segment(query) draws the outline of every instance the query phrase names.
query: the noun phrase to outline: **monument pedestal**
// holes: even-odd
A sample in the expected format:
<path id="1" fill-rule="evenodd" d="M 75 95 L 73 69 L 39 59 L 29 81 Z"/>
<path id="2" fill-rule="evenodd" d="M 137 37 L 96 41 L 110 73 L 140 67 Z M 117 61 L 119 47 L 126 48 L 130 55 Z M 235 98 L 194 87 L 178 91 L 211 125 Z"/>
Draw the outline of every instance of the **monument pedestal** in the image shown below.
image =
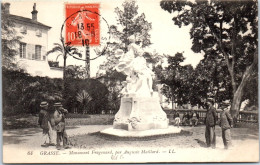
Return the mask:
<path id="1" fill-rule="evenodd" d="M 115 129 L 121 129 L 129 131 L 141 131 L 153 129 L 167 129 L 168 127 L 169 121 L 166 114 L 162 109 L 159 102 L 159 98 L 157 97 L 142 97 L 130 96 L 132 97 L 127 97 L 121 98 L 121 105 L 119 110 L 115 116 L 113 127 Z"/>
<path id="2" fill-rule="evenodd" d="M 169 126 L 168 128 L 164 129 L 152 129 L 140 131 L 130 131 L 122 129 L 115 129 L 111 127 L 104 130 L 100 131 L 102 134 L 107 135 L 118 137 L 127 138 L 139 138 L 146 137 L 159 136 L 170 135 L 179 134 L 181 132 L 182 128 L 180 126 L 179 128 L 174 126 Z"/>

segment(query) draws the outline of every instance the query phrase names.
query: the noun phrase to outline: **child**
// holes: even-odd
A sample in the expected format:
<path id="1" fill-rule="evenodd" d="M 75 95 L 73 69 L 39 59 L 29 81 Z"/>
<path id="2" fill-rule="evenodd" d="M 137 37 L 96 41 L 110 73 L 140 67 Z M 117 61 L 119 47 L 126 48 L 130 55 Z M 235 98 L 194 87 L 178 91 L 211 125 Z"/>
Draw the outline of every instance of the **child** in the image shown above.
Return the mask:
<path id="1" fill-rule="evenodd" d="M 41 102 L 40 107 L 41 109 L 39 114 L 39 118 L 38 122 L 40 126 L 43 130 L 43 144 L 41 145 L 42 147 L 55 146 L 54 142 L 53 144 L 52 141 L 52 130 L 50 118 L 50 115 L 47 110 L 48 110 L 48 103 L 46 101 L 42 101 L 44 102 Z M 49 145 L 47 142 L 49 138 Z"/>
<path id="2" fill-rule="evenodd" d="M 65 114 L 69 113 L 68 112 L 67 110 L 63 108 L 61 103 L 56 103 L 54 104 L 55 110 L 54 114 L 55 128 L 57 132 L 57 146 L 56 146 L 59 151 L 61 148 L 61 144 L 60 146 L 61 139 L 63 142 L 63 148 L 67 149 L 71 147 L 68 146 L 68 139 L 67 134 L 65 130 Z"/>

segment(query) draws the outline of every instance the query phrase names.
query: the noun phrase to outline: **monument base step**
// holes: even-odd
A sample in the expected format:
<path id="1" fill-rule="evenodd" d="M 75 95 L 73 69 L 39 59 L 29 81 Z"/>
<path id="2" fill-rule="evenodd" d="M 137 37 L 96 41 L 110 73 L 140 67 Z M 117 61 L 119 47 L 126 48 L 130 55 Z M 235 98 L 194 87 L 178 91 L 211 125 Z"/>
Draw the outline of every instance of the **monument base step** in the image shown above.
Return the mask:
<path id="1" fill-rule="evenodd" d="M 168 127 L 169 120 L 168 119 L 165 121 L 156 122 L 138 123 L 134 126 L 130 123 L 120 123 L 114 122 L 113 124 L 113 128 L 116 129 L 121 129 L 131 131 L 141 131 L 153 129 L 167 129 Z"/>
<path id="2" fill-rule="evenodd" d="M 164 129 L 154 129 L 139 131 L 129 131 L 122 129 L 114 129 L 113 127 L 105 129 L 106 130 L 99 131 L 103 134 L 112 135 L 112 136 L 125 137 L 145 137 L 161 135 L 176 134 L 181 132 L 181 127 L 169 126 L 168 128 Z"/>

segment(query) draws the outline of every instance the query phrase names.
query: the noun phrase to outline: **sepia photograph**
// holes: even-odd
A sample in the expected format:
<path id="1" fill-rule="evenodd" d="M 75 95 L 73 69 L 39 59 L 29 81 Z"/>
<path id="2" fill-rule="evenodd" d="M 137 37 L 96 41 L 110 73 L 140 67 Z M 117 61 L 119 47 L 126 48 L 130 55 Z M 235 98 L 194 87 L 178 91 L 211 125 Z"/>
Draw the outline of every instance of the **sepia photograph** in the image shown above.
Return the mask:
<path id="1" fill-rule="evenodd" d="M 61 0 L 57 1 L 45 0 L 2 0 L 1 5 L 2 117 L 2 139 L 3 163 L 176 163 L 198 163 L 259 162 L 258 67 L 258 0 L 116 0 Z"/>

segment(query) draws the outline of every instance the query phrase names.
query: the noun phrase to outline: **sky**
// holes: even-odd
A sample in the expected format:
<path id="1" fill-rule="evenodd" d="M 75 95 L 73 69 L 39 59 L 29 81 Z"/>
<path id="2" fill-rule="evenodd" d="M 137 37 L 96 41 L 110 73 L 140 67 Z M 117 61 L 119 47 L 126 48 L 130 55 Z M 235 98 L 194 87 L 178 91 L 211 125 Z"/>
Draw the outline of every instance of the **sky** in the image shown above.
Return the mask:
<path id="1" fill-rule="evenodd" d="M 190 26 L 180 28 L 173 23 L 172 18 L 172 14 L 160 8 L 160 1 L 158 0 L 137 0 L 138 10 L 138 14 L 144 13 L 147 21 L 152 23 L 152 30 L 150 31 L 152 44 L 147 50 L 154 51 L 154 50 L 160 54 L 164 54 L 173 55 L 178 52 L 184 52 L 184 57 L 186 58 L 183 64 L 191 64 L 194 68 L 204 56 L 204 55 L 195 53 L 191 50 L 192 42 L 189 34 Z M 107 21 L 109 25 L 117 25 L 116 19 L 115 8 L 117 7 L 122 8 L 123 0 L 91 0 L 85 1 L 81 0 L 59 1 L 50 0 L 46 1 L 19 0 L 13 0 L 8 2 L 12 3 L 11 4 L 10 9 L 10 13 L 12 14 L 26 17 L 31 18 L 31 12 L 33 8 L 33 3 L 37 2 L 36 3 L 36 8 L 38 11 L 38 21 L 44 24 L 52 27 L 48 33 L 48 51 L 53 47 L 53 43 L 60 43 L 59 39 L 61 31 L 61 27 L 65 19 L 65 10 L 64 3 L 100 3 L 100 13 L 103 18 Z M 106 59 L 103 57 L 101 57 L 91 62 L 91 77 L 96 75 L 99 65 Z M 80 61 L 70 57 L 66 60 L 68 65 L 84 65 L 84 61 Z M 101 35 L 107 35 L 108 28 L 102 25 L 101 26 Z M 48 60 L 56 60 L 56 55 L 53 54 L 48 56 Z M 94 48 L 90 48 L 91 58 L 95 57 Z M 62 59 L 63 58 L 59 58 L 60 64 L 63 64 Z"/>

